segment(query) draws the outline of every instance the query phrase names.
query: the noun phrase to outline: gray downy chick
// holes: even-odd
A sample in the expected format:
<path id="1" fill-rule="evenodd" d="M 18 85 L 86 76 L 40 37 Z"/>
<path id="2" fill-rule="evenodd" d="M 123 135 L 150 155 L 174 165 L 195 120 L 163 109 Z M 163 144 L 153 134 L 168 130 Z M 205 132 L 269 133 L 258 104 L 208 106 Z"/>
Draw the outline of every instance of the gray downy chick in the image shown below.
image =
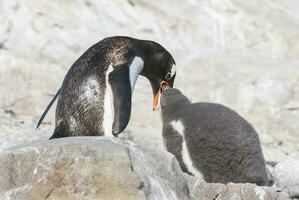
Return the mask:
<path id="1" fill-rule="evenodd" d="M 177 89 L 167 89 L 162 92 L 160 104 L 161 106 L 163 129 L 163 137 L 164 143 L 168 151 L 175 155 L 183 171 L 196 176 L 202 176 L 206 182 L 223 183 L 235 182 L 236 183 L 252 183 L 269 186 L 273 185 L 273 179 L 267 171 L 258 135 L 254 128 L 246 120 L 233 110 L 222 105 L 213 103 L 193 103 Z"/>

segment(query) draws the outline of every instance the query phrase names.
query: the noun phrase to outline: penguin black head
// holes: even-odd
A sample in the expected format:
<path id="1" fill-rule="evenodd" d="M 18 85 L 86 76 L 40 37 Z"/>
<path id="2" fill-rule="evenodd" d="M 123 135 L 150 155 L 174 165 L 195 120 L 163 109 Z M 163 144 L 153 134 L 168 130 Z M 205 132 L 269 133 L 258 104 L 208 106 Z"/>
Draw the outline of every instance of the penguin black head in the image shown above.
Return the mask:
<path id="1" fill-rule="evenodd" d="M 173 110 L 174 108 L 178 108 L 192 103 L 190 101 L 180 90 L 173 88 L 164 88 L 166 89 L 162 89 L 161 94 L 162 92 L 160 104 L 161 105 L 162 115 L 168 112 L 174 111 Z"/>
<path id="2" fill-rule="evenodd" d="M 144 67 L 140 75 L 144 76 L 149 80 L 151 84 L 154 97 L 153 106 L 154 110 L 157 106 L 160 95 L 159 90 L 163 82 L 167 83 L 170 87 L 173 87 L 174 82 L 176 75 L 176 65 L 174 60 L 170 53 L 163 47 L 159 44 L 155 42 L 151 41 L 143 41 L 144 43 L 143 56 L 144 60 Z"/>

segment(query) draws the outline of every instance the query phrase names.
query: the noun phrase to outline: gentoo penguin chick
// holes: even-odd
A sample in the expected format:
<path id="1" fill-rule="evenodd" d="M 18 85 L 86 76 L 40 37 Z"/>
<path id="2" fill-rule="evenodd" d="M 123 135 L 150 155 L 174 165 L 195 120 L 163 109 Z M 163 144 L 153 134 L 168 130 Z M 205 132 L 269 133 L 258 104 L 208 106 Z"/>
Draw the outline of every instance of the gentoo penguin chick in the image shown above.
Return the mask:
<path id="1" fill-rule="evenodd" d="M 38 122 L 37 128 L 41 123 L 47 112 L 58 96 L 58 101 L 56 109 L 55 124 L 55 129 L 51 139 L 56 138 L 74 136 L 85 136 L 112 135 L 116 136 L 124 130 L 129 122 L 131 110 L 131 98 L 138 75 L 146 77 L 150 82 L 154 96 L 154 108 L 156 107 L 159 96 L 159 89 L 161 81 L 165 81 L 172 87 L 176 73 L 175 61 L 169 52 L 158 43 L 151 41 L 134 39 L 129 37 L 116 36 L 103 39 L 88 49 L 76 60 L 67 73 L 59 90 L 46 109 Z"/>
<path id="2" fill-rule="evenodd" d="M 273 179 L 267 175 L 267 171 L 258 135 L 253 127 L 247 121 L 234 111 L 222 105 L 213 103 L 192 103 L 178 89 L 165 89 L 162 93 L 160 102 L 162 115 L 163 129 L 163 137 L 164 143 L 168 151 L 176 156 L 183 171 L 196 176 L 202 176 L 206 182 L 223 183 L 233 182 L 238 183 L 252 183 L 269 186 L 273 184 Z"/>

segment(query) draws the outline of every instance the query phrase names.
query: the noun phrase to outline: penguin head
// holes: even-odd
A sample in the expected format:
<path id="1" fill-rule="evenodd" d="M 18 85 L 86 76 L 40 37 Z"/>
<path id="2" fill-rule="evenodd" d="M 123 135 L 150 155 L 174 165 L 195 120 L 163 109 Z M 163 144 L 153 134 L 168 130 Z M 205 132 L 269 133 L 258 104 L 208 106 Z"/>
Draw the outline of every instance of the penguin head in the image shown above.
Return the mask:
<path id="1" fill-rule="evenodd" d="M 153 95 L 154 95 L 153 108 L 154 109 L 157 107 L 160 96 L 159 90 L 160 90 L 161 83 L 166 82 L 172 89 L 176 75 L 176 65 L 174 60 L 170 53 L 163 47 L 159 44 L 155 42 L 151 41 L 146 41 L 147 45 L 148 48 L 145 49 L 144 56 L 144 67 L 140 75 L 144 76 L 149 80 L 152 87 Z"/>
<path id="2" fill-rule="evenodd" d="M 173 88 L 164 88 L 166 89 L 162 89 L 161 99 L 160 103 L 162 111 L 162 112 L 169 108 L 169 109 L 174 110 L 172 109 L 177 108 L 183 105 L 186 105 L 191 103 L 189 99 L 184 95 L 182 94 L 180 90 Z"/>

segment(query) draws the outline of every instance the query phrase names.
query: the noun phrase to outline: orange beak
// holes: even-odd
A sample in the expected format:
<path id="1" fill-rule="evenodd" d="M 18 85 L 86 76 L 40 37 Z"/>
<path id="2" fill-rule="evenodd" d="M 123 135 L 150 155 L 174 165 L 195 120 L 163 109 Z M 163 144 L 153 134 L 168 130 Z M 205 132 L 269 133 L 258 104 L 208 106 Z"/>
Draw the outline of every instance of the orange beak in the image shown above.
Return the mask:
<path id="1" fill-rule="evenodd" d="M 163 90 L 167 88 L 170 88 L 169 84 L 167 82 L 163 81 L 162 81 L 160 85 L 160 87 L 157 93 L 154 98 L 153 103 L 153 110 L 156 110 L 158 106 L 161 95 Z"/>

